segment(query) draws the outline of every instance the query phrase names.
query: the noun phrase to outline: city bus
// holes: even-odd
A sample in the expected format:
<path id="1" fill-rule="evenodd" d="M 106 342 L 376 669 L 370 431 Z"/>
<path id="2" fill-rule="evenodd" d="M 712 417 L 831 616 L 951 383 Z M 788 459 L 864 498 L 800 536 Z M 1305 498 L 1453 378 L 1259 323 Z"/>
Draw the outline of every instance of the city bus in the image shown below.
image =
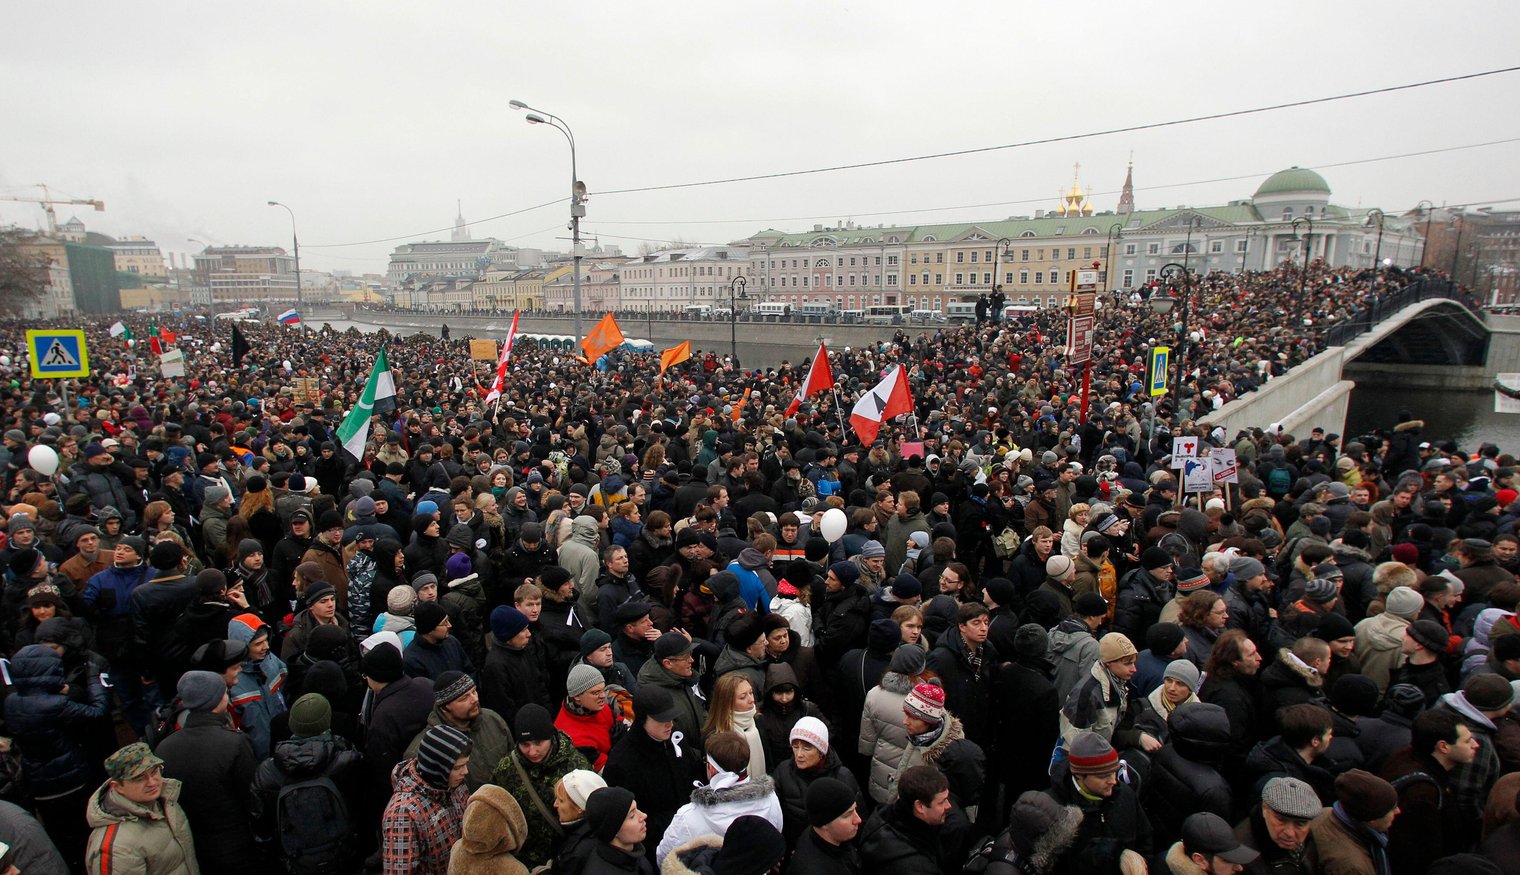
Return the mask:
<path id="1" fill-rule="evenodd" d="M 832 317 L 837 313 L 837 308 L 833 303 L 825 301 L 809 301 L 800 304 L 794 310 L 794 314 L 805 317 L 820 317 L 827 318 Z"/>
<path id="2" fill-rule="evenodd" d="M 945 317 L 951 321 L 974 321 L 976 317 L 976 311 L 977 301 L 958 301 L 947 304 L 945 308 Z"/>
<path id="3" fill-rule="evenodd" d="M 751 309 L 751 313 L 757 316 L 766 317 L 774 316 L 781 317 L 785 317 L 790 314 L 791 308 L 788 304 L 776 302 L 768 302 L 754 305 Z"/>
<path id="4" fill-rule="evenodd" d="M 866 308 L 864 316 L 866 322 L 894 324 L 904 321 L 913 309 L 907 305 L 871 305 Z"/>

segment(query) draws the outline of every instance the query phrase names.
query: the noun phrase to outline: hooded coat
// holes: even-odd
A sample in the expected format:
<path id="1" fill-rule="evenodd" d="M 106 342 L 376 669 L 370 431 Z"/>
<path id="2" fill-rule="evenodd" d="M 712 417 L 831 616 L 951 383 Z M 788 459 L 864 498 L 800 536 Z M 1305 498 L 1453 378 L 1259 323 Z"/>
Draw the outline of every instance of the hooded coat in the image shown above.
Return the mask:
<path id="1" fill-rule="evenodd" d="M 583 617 L 590 626 L 600 626 L 597 601 L 597 584 L 601 565 L 598 553 L 599 528 L 596 520 L 588 516 L 575 517 L 571 524 L 569 537 L 558 549 L 558 565 L 570 572 L 580 595 L 579 605 Z"/>
<path id="2" fill-rule="evenodd" d="M 103 875 L 200 875 L 189 820 L 178 803 L 181 787 L 179 780 L 165 779 L 158 805 L 146 805 L 130 801 L 110 789 L 108 782 L 91 795 L 85 816 L 92 831 L 86 848 L 86 871 Z"/>
<path id="3" fill-rule="evenodd" d="M 765 774 L 741 782 L 732 773 L 720 772 L 706 784 L 693 790 L 689 802 L 678 809 L 657 848 L 656 860 L 662 862 L 676 848 L 698 837 L 711 834 L 724 835 L 734 820 L 746 815 L 760 815 L 779 831 L 784 824 L 780 802 L 772 779 Z"/>
<path id="4" fill-rule="evenodd" d="M 9 668 L 14 691 L 4 702 L 6 728 L 19 750 L 22 765 L 34 796 L 41 798 L 59 796 L 85 788 L 92 774 L 91 764 L 85 758 L 83 737 L 91 723 L 106 716 L 109 706 L 108 694 L 96 675 L 90 683 L 88 704 L 77 702 L 64 694 L 65 674 L 62 657 L 41 643 L 22 647 L 10 661 Z"/>
<path id="5" fill-rule="evenodd" d="M 1064 704 L 1071 690 L 1084 680 L 1099 657 L 1098 639 L 1088 625 L 1076 617 L 1066 617 L 1049 634 L 1050 652 L 1054 665 L 1054 682 L 1058 701 Z"/>
<path id="6" fill-rule="evenodd" d="M 1260 672 L 1258 688 L 1259 700 L 1257 712 L 1260 723 L 1259 728 L 1261 737 L 1269 737 L 1278 731 L 1276 714 L 1279 709 L 1296 704 L 1319 703 L 1324 701 L 1323 680 L 1319 674 L 1296 657 L 1287 648 L 1279 651 L 1278 658 Z"/>
<path id="7" fill-rule="evenodd" d="M 1148 808 L 1157 836 L 1157 845 L 1180 838 L 1182 822 L 1191 814 L 1206 811 L 1230 818 L 1235 808 L 1230 786 L 1219 770 L 1229 750 L 1230 732 L 1228 717 L 1220 706 L 1197 702 L 1180 705 L 1172 712 L 1168 721 L 1168 743 L 1153 755 L 1149 786 L 1147 790 Z"/>
<path id="8" fill-rule="evenodd" d="M 509 793 L 492 785 L 486 785 L 473 792 L 465 809 L 461 838 L 451 852 L 447 875 L 527 875 L 529 869 L 514 856 L 527 839 L 527 823 L 521 807 Z"/>
<path id="9" fill-rule="evenodd" d="M 451 789 L 439 789 L 428 784 L 417 770 L 416 760 L 405 760 L 396 764 L 391 773 L 394 791 L 386 808 L 381 825 L 381 845 L 383 872 L 387 875 L 446 875 L 452 847 L 460 840 L 467 794 L 464 784 Z"/>
<path id="10" fill-rule="evenodd" d="M 1356 643 L 1355 652 L 1361 659 L 1362 673 L 1377 684 L 1380 694 L 1386 693 L 1392 676 L 1405 660 L 1401 648 L 1405 630 L 1410 624 L 1411 620 L 1386 612 L 1367 618 L 1356 624 Z"/>
<path id="11" fill-rule="evenodd" d="M 156 751 L 164 761 L 164 775 L 181 783 L 181 802 L 195 835 L 199 837 L 196 850 L 200 867 L 207 872 L 258 873 L 262 869 L 255 864 L 258 856 L 251 827 L 252 813 L 248 789 L 252 786 L 257 762 L 248 737 L 234 730 L 225 715 L 196 710 L 183 719 L 183 727 L 163 740 Z"/>

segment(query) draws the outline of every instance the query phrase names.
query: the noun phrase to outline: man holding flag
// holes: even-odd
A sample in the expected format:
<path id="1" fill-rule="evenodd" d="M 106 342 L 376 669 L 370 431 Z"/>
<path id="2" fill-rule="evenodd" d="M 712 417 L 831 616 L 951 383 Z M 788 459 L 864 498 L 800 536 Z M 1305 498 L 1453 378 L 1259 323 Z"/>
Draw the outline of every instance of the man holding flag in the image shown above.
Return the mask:
<path id="1" fill-rule="evenodd" d="M 913 412 L 913 403 L 903 365 L 897 365 L 874 387 L 857 401 L 850 416 L 850 422 L 861 444 L 868 445 L 874 442 L 883 422 L 894 417 Z"/>
<path id="2" fill-rule="evenodd" d="M 503 345 L 498 364 L 495 379 L 490 390 L 485 397 L 487 403 L 498 401 L 501 396 L 505 383 L 505 377 L 508 369 L 510 356 L 515 340 L 519 325 L 520 311 L 515 310 L 513 320 Z"/>
<path id="3" fill-rule="evenodd" d="M 373 415 L 394 405 L 396 393 L 394 380 L 383 346 L 379 352 L 359 400 L 344 418 L 337 431 L 342 447 L 362 463 L 368 438 L 368 426 Z"/>

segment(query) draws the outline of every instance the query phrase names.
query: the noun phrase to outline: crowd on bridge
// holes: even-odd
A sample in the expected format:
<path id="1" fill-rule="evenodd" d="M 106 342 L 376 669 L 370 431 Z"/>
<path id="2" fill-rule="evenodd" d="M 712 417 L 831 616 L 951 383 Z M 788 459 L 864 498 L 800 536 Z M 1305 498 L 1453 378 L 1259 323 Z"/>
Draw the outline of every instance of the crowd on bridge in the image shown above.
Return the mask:
<path id="1" fill-rule="evenodd" d="M 1464 447 L 1411 411 L 1375 434 L 1223 432 L 1209 414 L 1322 350 L 1326 332 L 1415 274 L 1312 268 L 1190 278 L 1193 337 L 1145 307 L 1100 310 L 1088 410 L 1081 411 L 1081 372 L 1063 361 L 1065 312 L 1056 308 L 828 353 L 836 387 L 797 399 L 812 361 L 754 370 L 711 352 L 659 372 L 652 357 L 614 353 L 601 367 L 525 342 L 513 350 L 503 396 L 489 401 L 464 339 L 240 323 L 237 359 L 229 326 L 191 317 L 128 316 L 116 332 L 89 326 L 90 378 L 33 381 L 22 358 L 22 323 L 0 323 L 1 642 L 6 662 L 0 770 L 0 872 L 714 873 L 1403 873 L 1520 871 L 1520 594 L 1515 457 L 1494 445 Z M 1236 451 L 1240 482 L 1183 494 L 1169 456 L 1174 436 Z M 846 413 L 894 365 L 907 376 L 914 408 L 862 442 Z M 349 455 L 339 432 L 383 348 L 397 393 L 367 424 L 362 454 Z M 1147 351 L 1160 343 L 1183 354 L 1183 385 L 1153 400 L 1144 379 Z M 183 349 L 185 375 L 161 377 L 156 350 Z"/>

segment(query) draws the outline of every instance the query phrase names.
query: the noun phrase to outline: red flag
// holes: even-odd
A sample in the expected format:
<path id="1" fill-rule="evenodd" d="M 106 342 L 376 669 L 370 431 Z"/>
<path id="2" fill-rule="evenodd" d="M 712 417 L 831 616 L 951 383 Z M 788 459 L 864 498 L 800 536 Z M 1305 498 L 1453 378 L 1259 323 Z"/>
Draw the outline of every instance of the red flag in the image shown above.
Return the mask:
<path id="1" fill-rule="evenodd" d="M 169 329 L 162 329 L 160 333 L 163 342 L 168 343 L 175 343 L 177 339 L 176 333 Z"/>
<path id="2" fill-rule="evenodd" d="M 836 385 L 829 361 L 826 346 L 821 343 L 819 349 L 812 362 L 806 379 L 800 387 L 796 396 L 786 410 L 784 415 L 789 416 L 795 413 L 803 402 L 812 395 L 832 388 Z"/>
<path id="3" fill-rule="evenodd" d="M 159 337 L 155 335 L 149 338 L 150 344 L 150 348 L 153 354 L 162 356 L 163 348 Z"/>
<path id="4" fill-rule="evenodd" d="M 898 365 L 879 383 L 857 401 L 850 416 L 850 422 L 861 443 L 868 445 L 874 442 L 882 422 L 900 415 L 912 412 L 913 404 L 906 375 L 902 366 Z"/>
<path id="5" fill-rule="evenodd" d="M 494 401 L 500 396 L 503 390 L 505 377 L 508 369 L 510 354 L 515 341 L 519 323 L 520 311 L 514 311 L 514 318 L 502 348 L 494 381 L 485 399 L 487 403 Z"/>

